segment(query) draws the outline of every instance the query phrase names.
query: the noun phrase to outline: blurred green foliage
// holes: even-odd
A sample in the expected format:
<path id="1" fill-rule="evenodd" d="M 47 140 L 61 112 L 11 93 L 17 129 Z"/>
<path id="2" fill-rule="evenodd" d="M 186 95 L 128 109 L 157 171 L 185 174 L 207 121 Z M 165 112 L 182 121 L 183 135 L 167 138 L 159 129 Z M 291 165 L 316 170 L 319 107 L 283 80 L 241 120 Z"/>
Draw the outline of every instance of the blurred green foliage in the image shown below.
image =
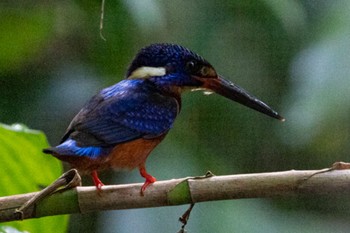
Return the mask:
<path id="1" fill-rule="evenodd" d="M 28 129 L 26 126 L 18 124 L 11 125 L 11 126 L 0 124 L 0 147 L 1 167 L 0 171 L 1 183 L 0 196 L 7 196 L 17 194 L 27 193 L 37 191 L 41 188 L 48 185 L 61 175 L 62 171 L 62 165 L 57 161 L 50 157 L 45 155 L 41 152 L 43 147 L 49 147 L 45 136 L 42 132 Z M 0 224 L 0 232 L 16 232 L 15 229 L 22 232 L 65 232 L 68 222 L 68 216 L 56 216 L 54 217 L 28 220 L 24 221 L 18 221 Z"/>
<path id="2" fill-rule="evenodd" d="M 243 87 L 278 110 L 288 120 L 283 123 L 268 118 L 216 95 L 204 96 L 200 93 L 184 93 L 182 111 L 173 128 L 165 140 L 152 154 L 148 160 L 148 171 L 160 180 L 192 175 L 203 175 L 208 169 L 217 174 L 272 171 L 290 169 L 316 169 L 326 167 L 338 160 L 348 161 L 350 147 L 349 100 L 349 68 L 350 44 L 348 40 L 350 33 L 350 2 L 345 0 L 290 0 L 286 1 L 268 0 L 208 1 L 192 0 L 161 1 L 143 0 L 106 1 L 103 33 L 107 41 L 103 41 L 99 35 L 100 1 L 3 1 L 0 5 L 0 111 L 0 122 L 10 123 L 21 122 L 45 132 L 52 144 L 57 144 L 71 119 L 88 99 L 100 89 L 123 79 L 129 62 L 141 47 L 157 42 L 167 42 L 178 43 L 190 48 L 209 60 L 220 74 Z M 321 198 L 291 198 L 284 200 L 250 200 L 204 203 L 195 207 L 188 228 L 194 232 L 345 232 L 349 227 L 349 201 L 336 197 Z M 181 226 L 176 221 L 186 207 L 173 207 L 141 210 L 117 211 L 73 217 L 70 226 L 70 232 L 143 232 L 159 232 L 160 228 L 174 233 Z M 111 183 L 142 182 L 137 171 L 120 173 L 106 172 L 103 178 Z"/>

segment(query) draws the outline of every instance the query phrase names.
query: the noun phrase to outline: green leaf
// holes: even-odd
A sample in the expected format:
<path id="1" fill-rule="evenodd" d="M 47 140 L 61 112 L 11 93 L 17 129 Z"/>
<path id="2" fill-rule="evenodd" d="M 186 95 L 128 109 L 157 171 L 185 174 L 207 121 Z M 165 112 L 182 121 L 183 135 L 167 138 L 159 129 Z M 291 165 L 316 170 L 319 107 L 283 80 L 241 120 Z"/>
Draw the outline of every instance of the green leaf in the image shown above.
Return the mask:
<path id="1" fill-rule="evenodd" d="M 45 136 L 42 132 L 29 129 L 25 126 L 20 124 L 9 125 L 0 124 L 0 157 L 1 161 L 0 178 L 1 185 L 0 196 L 5 196 L 23 193 L 38 191 L 41 187 L 49 185 L 53 181 L 62 174 L 62 166 L 60 162 L 52 157 L 42 153 L 42 149 L 49 146 Z M 65 232 L 68 224 L 68 216 L 55 216 L 46 218 L 4 223 L 0 224 L 0 232 L 8 232 L 6 229 L 11 229 L 9 232 L 17 232 L 11 230 L 14 228 L 21 232 Z"/>

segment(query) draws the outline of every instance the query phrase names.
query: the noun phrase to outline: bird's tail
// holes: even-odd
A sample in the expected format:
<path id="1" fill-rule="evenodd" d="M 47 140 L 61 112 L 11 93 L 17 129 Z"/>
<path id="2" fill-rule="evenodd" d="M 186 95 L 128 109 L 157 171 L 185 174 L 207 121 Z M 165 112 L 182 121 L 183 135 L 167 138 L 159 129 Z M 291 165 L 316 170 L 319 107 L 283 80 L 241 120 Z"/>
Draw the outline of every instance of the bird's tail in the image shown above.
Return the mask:
<path id="1" fill-rule="evenodd" d="M 53 154 L 54 152 L 54 148 L 46 148 L 42 150 L 44 152 L 42 153 L 49 154 Z"/>

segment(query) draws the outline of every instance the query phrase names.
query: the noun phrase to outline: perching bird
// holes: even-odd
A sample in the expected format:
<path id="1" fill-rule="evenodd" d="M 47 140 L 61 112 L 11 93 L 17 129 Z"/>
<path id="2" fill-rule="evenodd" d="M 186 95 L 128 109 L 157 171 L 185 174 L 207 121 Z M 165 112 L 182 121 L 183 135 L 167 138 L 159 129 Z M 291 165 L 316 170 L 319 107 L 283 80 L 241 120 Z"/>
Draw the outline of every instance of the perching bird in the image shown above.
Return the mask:
<path id="1" fill-rule="evenodd" d="M 215 92 L 225 97 L 272 117 L 283 121 L 285 119 L 267 105 L 231 82 L 219 76 L 211 64 L 195 53 L 179 45 L 171 44 L 153 44 L 140 50 L 132 62 L 126 74 L 125 79 L 114 85 L 103 89 L 88 102 L 73 119 L 59 145 L 55 147 L 44 149 L 45 153 L 51 154 L 61 160 L 69 163 L 81 172 L 91 174 L 96 187 L 100 191 L 103 184 L 98 177 L 97 171 L 110 168 L 129 169 L 138 168 L 145 181 L 141 189 L 142 194 L 148 185 L 156 181 L 154 177 L 147 173 L 145 166 L 146 159 L 150 153 L 164 138 L 171 128 L 181 109 L 181 93 L 186 90 L 201 90 Z"/>

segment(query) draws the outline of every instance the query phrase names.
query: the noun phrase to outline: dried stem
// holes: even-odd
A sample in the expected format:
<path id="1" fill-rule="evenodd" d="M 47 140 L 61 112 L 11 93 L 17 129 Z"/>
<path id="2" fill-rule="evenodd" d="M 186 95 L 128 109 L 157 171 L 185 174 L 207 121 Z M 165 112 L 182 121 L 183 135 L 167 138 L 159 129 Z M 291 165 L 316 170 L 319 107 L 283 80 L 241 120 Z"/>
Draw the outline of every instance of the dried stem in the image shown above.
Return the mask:
<path id="1" fill-rule="evenodd" d="M 105 0 L 102 0 L 101 4 L 101 8 L 100 23 L 99 32 L 100 30 L 100 36 L 102 40 L 106 41 L 105 37 L 103 35 L 103 28 L 104 16 L 104 12 Z"/>

